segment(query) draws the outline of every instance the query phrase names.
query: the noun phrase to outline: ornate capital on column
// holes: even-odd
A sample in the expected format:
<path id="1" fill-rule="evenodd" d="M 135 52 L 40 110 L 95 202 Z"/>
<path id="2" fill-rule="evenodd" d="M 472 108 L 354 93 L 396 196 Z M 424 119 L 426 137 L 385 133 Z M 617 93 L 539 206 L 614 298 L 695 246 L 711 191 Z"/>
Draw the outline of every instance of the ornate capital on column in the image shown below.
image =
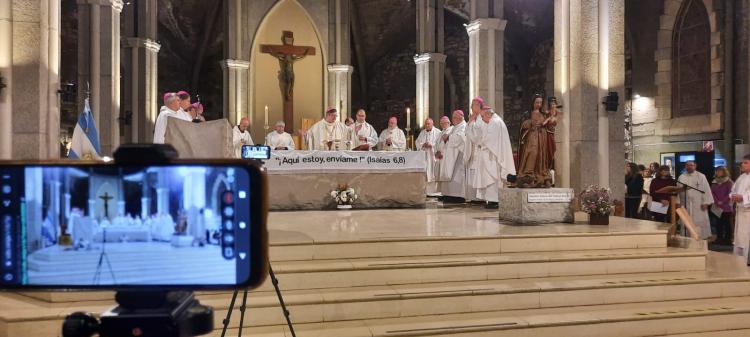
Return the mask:
<path id="1" fill-rule="evenodd" d="M 231 59 L 221 60 L 220 63 L 222 69 L 249 69 L 250 63 L 249 61 Z"/>
<path id="2" fill-rule="evenodd" d="M 124 38 L 122 45 L 125 47 L 136 48 L 140 48 L 142 47 L 146 49 L 155 53 L 158 53 L 161 47 L 161 45 L 153 40 L 141 38 L 131 37 L 133 38 Z"/>
<path id="3" fill-rule="evenodd" d="M 482 30 L 500 30 L 504 31 L 508 21 L 496 18 L 480 18 L 472 21 L 465 26 L 466 27 L 467 33 L 471 34 L 477 31 Z"/>
<path id="4" fill-rule="evenodd" d="M 111 7 L 119 13 L 121 13 L 124 6 L 124 2 L 121 0 L 78 0 L 76 4 L 85 4 L 105 6 L 109 6 Z"/>
<path id="5" fill-rule="evenodd" d="M 415 64 L 420 65 L 418 64 L 426 63 L 432 61 L 436 62 L 443 63 L 446 61 L 446 56 L 445 54 L 437 53 L 424 53 L 422 54 L 418 54 L 414 56 L 414 60 Z"/>
<path id="6" fill-rule="evenodd" d="M 328 72 L 331 73 L 350 73 L 353 71 L 353 67 L 349 65 L 343 64 L 329 64 L 327 67 Z"/>

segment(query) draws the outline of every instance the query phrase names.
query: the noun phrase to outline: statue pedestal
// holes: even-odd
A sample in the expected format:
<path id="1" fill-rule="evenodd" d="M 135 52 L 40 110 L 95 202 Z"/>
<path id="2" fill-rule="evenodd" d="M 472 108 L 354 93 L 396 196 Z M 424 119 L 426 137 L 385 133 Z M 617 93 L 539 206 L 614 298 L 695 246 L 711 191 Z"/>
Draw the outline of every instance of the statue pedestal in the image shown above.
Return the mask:
<path id="1" fill-rule="evenodd" d="M 499 217 L 501 221 L 510 222 L 517 224 L 537 224 L 560 223 L 574 223 L 574 213 L 571 203 L 574 197 L 573 189 L 567 188 L 538 188 L 534 189 L 512 188 L 504 188 L 499 190 Z"/>

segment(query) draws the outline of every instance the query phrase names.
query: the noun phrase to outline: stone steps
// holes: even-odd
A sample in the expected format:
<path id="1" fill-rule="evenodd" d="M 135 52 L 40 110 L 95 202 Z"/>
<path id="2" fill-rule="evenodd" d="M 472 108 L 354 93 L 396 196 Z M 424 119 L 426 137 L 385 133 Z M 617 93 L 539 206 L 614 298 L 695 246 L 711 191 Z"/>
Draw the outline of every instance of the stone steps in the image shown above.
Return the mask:
<path id="1" fill-rule="evenodd" d="M 588 337 L 663 336 L 732 336 L 750 330 L 750 302 L 748 297 L 727 298 L 590 306 L 560 308 L 504 311 L 464 314 L 438 315 L 389 319 L 379 319 L 324 323 L 296 324 L 295 329 L 299 337 L 325 337 L 456 336 L 491 336 L 495 337 L 514 336 L 565 336 Z M 243 335 L 269 337 L 290 336 L 283 325 L 243 329 Z M 237 328 L 229 330 L 228 336 L 237 336 Z M 220 336 L 218 329 L 208 336 Z M 728 335 L 726 330 L 735 331 Z"/>
<path id="2" fill-rule="evenodd" d="M 396 237 L 336 241 L 332 240 L 314 240 L 306 236 L 284 233 L 283 240 L 275 240 L 270 247 L 270 257 L 273 262 L 311 260 L 346 259 L 391 257 L 485 254 L 502 254 L 509 253 L 625 249 L 652 248 L 662 248 L 667 246 L 666 231 L 651 230 L 637 231 L 588 232 L 582 228 L 576 229 L 576 225 L 561 226 L 554 229 L 557 233 L 553 234 L 547 232 L 533 233 L 523 232 L 494 236 Z"/>
<path id="3" fill-rule="evenodd" d="M 327 260 L 313 261 L 293 261 L 274 263 L 274 269 L 284 290 L 352 287 L 440 282 L 512 279 L 534 277 L 572 276 L 681 271 L 699 271 L 705 269 L 705 251 L 698 249 L 664 248 L 645 248 L 643 249 L 617 249 L 584 251 L 454 255 L 408 257 Z M 268 282 L 258 290 L 271 290 L 271 286 Z"/>
<path id="4" fill-rule="evenodd" d="M 382 287 L 366 287 L 337 289 L 284 291 L 284 297 L 296 324 L 438 315 L 568 307 L 662 301 L 671 301 L 702 298 L 717 298 L 741 296 L 750 296 L 750 277 L 731 277 L 698 272 L 642 274 L 626 274 L 607 276 L 541 278 L 495 281 L 441 283 Z M 78 310 L 101 313 L 112 306 L 111 297 L 107 300 L 72 303 L 34 310 L 14 312 L 14 317 L 4 317 L 8 325 L 17 325 L 29 320 L 45 323 L 59 321 L 65 314 Z M 249 292 L 245 323 L 247 327 L 282 325 L 284 321 L 275 293 L 269 292 Z M 207 293 L 197 294 L 201 302 L 214 308 L 217 328 L 226 314 L 232 293 Z M 234 319 L 231 326 L 237 327 L 241 293 L 235 305 Z"/>

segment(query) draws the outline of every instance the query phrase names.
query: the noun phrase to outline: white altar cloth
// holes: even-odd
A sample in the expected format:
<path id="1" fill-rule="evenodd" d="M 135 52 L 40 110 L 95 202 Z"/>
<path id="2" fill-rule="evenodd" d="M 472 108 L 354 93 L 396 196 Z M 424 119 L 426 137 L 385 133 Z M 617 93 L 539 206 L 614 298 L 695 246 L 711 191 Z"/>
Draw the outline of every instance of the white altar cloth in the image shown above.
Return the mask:
<path id="1" fill-rule="evenodd" d="M 337 172 L 346 173 L 421 173 L 426 171 L 426 161 L 424 153 L 420 151 L 386 152 L 378 151 L 312 151 L 299 150 L 295 151 L 272 151 L 271 159 L 265 163 L 269 174 L 327 173 Z"/>

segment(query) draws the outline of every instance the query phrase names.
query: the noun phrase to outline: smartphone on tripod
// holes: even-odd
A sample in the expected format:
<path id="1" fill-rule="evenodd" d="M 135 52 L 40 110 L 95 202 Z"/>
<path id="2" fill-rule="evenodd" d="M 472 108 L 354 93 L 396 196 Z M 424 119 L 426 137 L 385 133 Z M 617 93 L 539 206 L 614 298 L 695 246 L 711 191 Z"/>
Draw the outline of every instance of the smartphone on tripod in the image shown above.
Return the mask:
<path id="1" fill-rule="evenodd" d="M 117 301 L 120 305 L 103 314 L 98 332 L 102 337 L 119 336 L 121 331 L 131 332 L 134 324 L 147 332 L 141 336 L 182 336 L 197 335 L 213 328 L 213 310 L 199 305 L 191 290 L 251 289 L 261 285 L 268 275 L 267 193 L 266 178 L 258 163 L 244 160 L 174 160 L 156 162 L 132 161 L 111 163 L 70 161 L 40 162 L 0 162 L 0 288 L 13 290 L 56 289 L 118 289 Z M 77 316 L 77 323 L 83 324 L 85 319 Z"/>

